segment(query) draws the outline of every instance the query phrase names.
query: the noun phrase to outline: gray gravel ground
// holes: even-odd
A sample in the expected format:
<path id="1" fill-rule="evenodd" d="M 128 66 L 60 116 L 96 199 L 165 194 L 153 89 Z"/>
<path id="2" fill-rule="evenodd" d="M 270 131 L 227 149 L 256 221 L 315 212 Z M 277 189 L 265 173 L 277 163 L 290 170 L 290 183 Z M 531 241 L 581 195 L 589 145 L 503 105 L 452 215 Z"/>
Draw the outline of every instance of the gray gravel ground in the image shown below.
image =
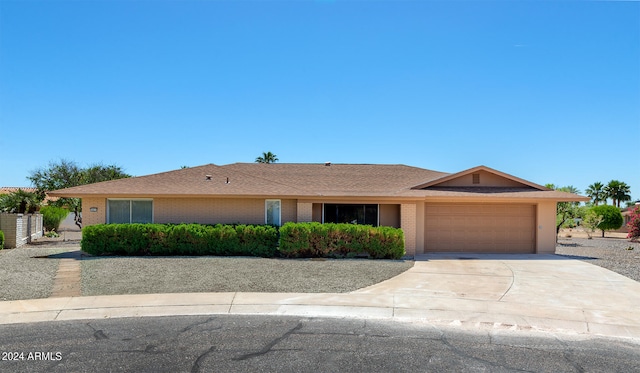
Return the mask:
<path id="1" fill-rule="evenodd" d="M 357 259 L 316 261 L 305 259 L 273 259 L 238 257 L 85 257 L 82 261 L 82 295 L 97 295 L 180 292 L 295 292 L 308 293 L 331 292 L 348 292 L 374 284 L 402 273 L 414 264 L 410 261 L 374 260 Z M 44 298 L 50 295 L 55 274 L 59 264 L 59 259 L 46 258 L 34 258 L 79 249 L 79 241 L 53 242 L 44 241 L 24 248 L 0 251 L 0 301 L 8 300 Z M 574 238 L 560 238 L 557 247 L 557 254 L 585 261 L 611 270 L 640 282 L 640 244 L 625 239 L 605 238 Z"/>
<path id="2" fill-rule="evenodd" d="M 556 249 L 557 254 L 577 259 L 606 268 L 630 278 L 636 281 L 640 281 L 640 243 L 636 242 L 631 242 L 627 239 L 615 238 L 598 238 L 594 237 L 593 239 L 581 238 L 563 238 L 559 239 Z"/>
<path id="3" fill-rule="evenodd" d="M 247 257 L 93 257 L 82 260 L 82 295 L 89 295 L 194 292 L 265 292 L 340 293 L 347 292 L 371 285 L 398 275 L 413 266 L 413 261 L 391 260 L 367 260 L 361 259 L 320 261 L 304 259 L 271 259 Z"/>
<path id="4" fill-rule="evenodd" d="M 39 258 L 33 257 L 51 255 L 66 251 L 64 247 L 60 246 L 56 247 L 45 247 L 31 246 L 28 248 L 8 249 L 0 250 L 0 301 L 24 299 L 46 298 L 50 296 L 52 290 L 53 280 L 59 265 L 59 259 Z"/>

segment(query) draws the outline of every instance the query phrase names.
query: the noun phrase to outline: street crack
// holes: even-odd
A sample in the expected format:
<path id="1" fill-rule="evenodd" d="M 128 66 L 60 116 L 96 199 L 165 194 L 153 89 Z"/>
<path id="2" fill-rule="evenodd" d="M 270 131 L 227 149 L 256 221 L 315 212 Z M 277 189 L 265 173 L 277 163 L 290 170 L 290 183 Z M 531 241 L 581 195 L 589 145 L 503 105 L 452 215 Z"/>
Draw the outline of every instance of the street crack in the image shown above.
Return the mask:
<path id="1" fill-rule="evenodd" d="M 281 341 L 285 339 L 298 330 L 302 328 L 303 324 L 299 322 L 296 326 L 281 336 L 268 343 L 264 348 L 257 352 L 243 355 L 239 357 L 232 359 L 237 361 L 246 360 L 255 357 L 263 355 L 271 351 L 271 349 Z"/>
<path id="2" fill-rule="evenodd" d="M 201 364 L 204 359 L 210 354 L 216 350 L 216 346 L 211 346 L 211 347 L 200 355 L 198 357 L 194 363 L 191 369 L 191 373 L 196 373 L 200 372 L 201 368 Z"/>

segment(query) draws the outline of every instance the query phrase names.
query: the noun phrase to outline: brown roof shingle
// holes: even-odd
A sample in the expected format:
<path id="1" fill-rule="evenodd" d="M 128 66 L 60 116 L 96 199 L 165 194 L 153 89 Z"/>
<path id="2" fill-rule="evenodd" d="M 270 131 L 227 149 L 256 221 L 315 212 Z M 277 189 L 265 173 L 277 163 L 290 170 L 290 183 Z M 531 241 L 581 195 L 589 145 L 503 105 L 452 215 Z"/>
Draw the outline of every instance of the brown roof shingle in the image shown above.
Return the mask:
<path id="1" fill-rule="evenodd" d="M 317 164 L 275 163 L 271 164 L 251 163 L 234 163 L 221 166 L 211 164 L 150 175 L 109 181 L 59 190 L 49 193 L 53 196 L 70 197 L 107 196 L 112 197 L 152 197 L 156 196 L 187 197 L 209 197 L 218 196 L 299 198 L 310 197 L 358 197 L 399 198 L 454 197 L 527 198 L 563 199 L 576 200 L 576 195 L 532 188 L 518 188 L 495 190 L 491 192 L 478 189 L 466 190 L 459 188 L 447 190 L 441 188 L 411 189 L 417 186 L 446 177 L 447 173 L 403 165 L 355 164 Z"/>

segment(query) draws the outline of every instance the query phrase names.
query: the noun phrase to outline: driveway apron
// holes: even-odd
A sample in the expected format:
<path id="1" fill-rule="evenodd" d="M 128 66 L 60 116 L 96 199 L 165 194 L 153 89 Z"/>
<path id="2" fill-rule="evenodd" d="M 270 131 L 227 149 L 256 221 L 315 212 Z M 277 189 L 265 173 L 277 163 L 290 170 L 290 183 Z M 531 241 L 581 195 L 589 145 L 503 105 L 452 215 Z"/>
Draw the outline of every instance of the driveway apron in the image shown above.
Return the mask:
<path id="1" fill-rule="evenodd" d="M 469 323 L 493 325 L 499 324 L 507 328 L 528 329 L 550 329 L 571 330 L 582 333 L 613 334 L 627 337 L 640 338 L 640 320 L 634 314 L 640 307 L 640 283 L 606 269 L 583 262 L 554 255 L 474 254 L 428 254 L 417 256 L 415 266 L 406 272 L 391 279 L 353 292 L 360 294 L 394 294 L 395 317 L 419 318 L 431 321 L 450 321 L 454 323 Z"/>

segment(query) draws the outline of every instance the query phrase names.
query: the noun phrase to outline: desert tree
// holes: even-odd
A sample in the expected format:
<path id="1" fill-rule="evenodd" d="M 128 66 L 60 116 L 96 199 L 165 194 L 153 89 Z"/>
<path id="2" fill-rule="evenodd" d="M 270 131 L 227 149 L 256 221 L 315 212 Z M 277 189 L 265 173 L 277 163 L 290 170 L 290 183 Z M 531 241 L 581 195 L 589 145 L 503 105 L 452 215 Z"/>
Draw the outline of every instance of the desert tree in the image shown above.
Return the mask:
<path id="1" fill-rule="evenodd" d="M 556 233 L 558 235 L 560 228 L 568 221 L 580 217 L 581 213 L 580 206 L 579 208 L 580 202 L 558 202 L 557 205 Z M 559 191 L 571 193 L 575 194 L 579 194 L 581 192 L 573 186 L 557 187 L 553 184 L 546 184 L 545 187 Z"/>
<path id="2" fill-rule="evenodd" d="M 45 197 L 47 192 L 72 187 L 105 181 L 131 177 L 126 174 L 120 166 L 112 165 L 94 164 L 84 168 L 79 166 L 76 162 L 64 159 L 57 162 L 49 162 L 48 166 L 37 169 L 31 172 L 29 176 L 27 177 L 36 188 L 38 197 L 42 201 Z M 81 200 L 78 198 L 60 198 L 48 204 L 60 207 L 65 207 L 74 212 L 76 225 L 81 226 L 81 221 L 79 213 L 81 210 Z"/>
<path id="3" fill-rule="evenodd" d="M 610 230 L 615 230 L 620 228 L 623 224 L 623 218 L 621 214 L 620 209 L 615 206 L 604 205 L 602 206 L 593 206 L 592 211 L 598 216 L 602 216 L 602 221 L 596 227 L 602 231 L 602 237 L 606 236 L 605 235 L 605 231 Z"/>

